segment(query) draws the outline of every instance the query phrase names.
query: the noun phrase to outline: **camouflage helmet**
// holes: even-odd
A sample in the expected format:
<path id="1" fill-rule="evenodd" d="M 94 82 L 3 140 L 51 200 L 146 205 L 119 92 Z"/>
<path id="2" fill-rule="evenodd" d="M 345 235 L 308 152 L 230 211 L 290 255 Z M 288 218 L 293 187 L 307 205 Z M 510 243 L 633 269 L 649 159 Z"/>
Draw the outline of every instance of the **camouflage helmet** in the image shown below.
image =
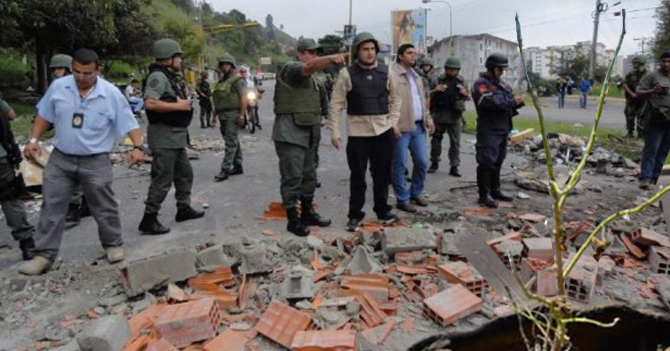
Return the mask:
<path id="1" fill-rule="evenodd" d="M 164 38 L 166 39 L 161 39 L 154 42 L 152 52 L 154 58 L 161 60 L 170 58 L 178 54 L 183 55 L 183 52 L 179 43 L 172 39 Z"/>
<path id="2" fill-rule="evenodd" d="M 485 64 L 486 69 L 491 69 L 495 67 L 506 68 L 508 67 L 508 57 L 500 53 L 494 53 L 487 57 Z"/>
<path id="3" fill-rule="evenodd" d="M 65 68 L 70 71 L 73 69 L 71 68 L 73 59 L 71 56 L 63 54 L 57 54 L 53 56 L 52 56 L 50 60 L 49 67 L 50 69 L 57 68 Z"/>
<path id="4" fill-rule="evenodd" d="M 425 65 L 431 66 L 431 68 L 435 67 L 433 61 L 425 57 L 418 62 L 418 65 L 420 68 Z"/>
<path id="5" fill-rule="evenodd" d="M 220 67 L 223 63 L 227 63 L 231 64 L 233 68 L 236 68 L 237 64 L 236 65 L 236 60 L 233 56 L 229 54 L 226 54 L 224 55 L 218 59 L 218 67 Z"/>
<path id="6" fill-rule="evenodd" d="M 353 41 L 354 52 L 358 53 L 358 49 L 360 45 L 364 43 L 369 41 L 373 42 L 375 46 L 376 52 L 377 54 L 380 51 L 378 42 L 371 33 L 367 32 L 362 32 L 355 36 L 355 37 Z"/>
<path id="7" fill-rule="evenodd" d="M 451 56 L 452 57 L 448 57 L 444 64 L 444 68 L 460 69 L 461 67 L 461 63 L 459 58 Z"/>
<path id="8" fill-rule="evenodd" d="M 646 60 L 644 56 L 640 55 L 633 57 L 632 63 L 646 64 Z"/>

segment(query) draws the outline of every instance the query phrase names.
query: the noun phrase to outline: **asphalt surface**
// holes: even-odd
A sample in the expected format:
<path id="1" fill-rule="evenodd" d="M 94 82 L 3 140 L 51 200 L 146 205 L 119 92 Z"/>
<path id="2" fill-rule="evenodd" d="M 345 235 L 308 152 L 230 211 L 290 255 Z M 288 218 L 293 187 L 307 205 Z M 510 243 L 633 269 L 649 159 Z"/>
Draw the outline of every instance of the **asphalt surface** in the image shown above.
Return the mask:
<path id="1" fill-rule="evenodd" d="M 122 164 L 114 166 L 115 179 L 114 188 L 120 207 L 126 254 L 127 259 L 145 257 L 179 246 L 194 247 L 207 241 L 220 242 L 239 239 L 245 236 L 262 237 L 262 230 L 270 229 L 280 238 L 293 235 L 285 231 L 285 221 L 268 221 L 261 218 L 270 201 L 280 201 L 278 161 L 271 138 L 274 81 L 265 81 L 266 92 L 260 104 L 260 118 L 263 129 L 252 134 L 245 130 L 240 133 L 244 159 L 244 174 L 232 177 L 221 183 L 214 182 L 213 177 L 218 173 L 223 152 L 203 152 L 198 160 L 192 160 L 195 175 L 192 199 L 194 207 L 201 208 L 206 204 L 206 215 L 202 219 L 178 223 L 174 221 L 176 210 L 173 190 L 169 193 L 158 218 L 165 224 L 173 229 L 170 234 L 159 236 L 140 235 L 137 228 L 144 210 L 144 202 L 149 184 L 149 165 L 145 165 L 141 170 L 128 168 Z M 334 220 L 331 228 L 319 228 L 319 235 L 345 234 L 349 194 L 349 173 L 344 150 L 336 150 L 330 143 L 330 134 L 325 129 L 320 147 L 321 164 L 318 173 L 322 187 L 317 190 L 315 198 L 319 213 Z M 462 179 L 448 176 L 448 161 L 443 161 L 437 173 L 428 176 L 425 192 L 430 199 L 449 200 L 449 188 L 475 185 L 476 170 L 474 136 L 466 134 L 462 138 Z M 68 262 L 90 260 L 103 254 L 97 235 L 97 224 L 91 216 L 82 220 L 80 224 L 65 231 L 61 245 L 60 258 Z M 14 250 L 6 247 L 0 249 L 0 271 L 15 270 L 20 262 L 20 255 L 3 218 L 0 222 L 0 247 L 5 244 L 14 245 Z M 198 120 L 194 119 L 190 127 L 192 139 L 196 144 L 199 140 L 221 138 L 219 129 L 201 129 Z M 365 210 L 368 219 L 375 219 L 372 208 L 372 187 L 368 175 L 368 192 Z M 523 162 L 520 157 L 510 153 L 505 165 Z M 457 207 L 476 206 L 476 197 L 470 203 L 453 205 Z M 35 204 L 30 220 L 37 223 L 37 209 Z M 448 144 L 445 139 L 443 143 L 443 155 L 446 159 Z M 389 203 L 395 205 L 394 192 L 390 191 Z M 432 204 L 427 210 L 440 210 Z M 513 171 L 506 167 L 505 175 Z"/>

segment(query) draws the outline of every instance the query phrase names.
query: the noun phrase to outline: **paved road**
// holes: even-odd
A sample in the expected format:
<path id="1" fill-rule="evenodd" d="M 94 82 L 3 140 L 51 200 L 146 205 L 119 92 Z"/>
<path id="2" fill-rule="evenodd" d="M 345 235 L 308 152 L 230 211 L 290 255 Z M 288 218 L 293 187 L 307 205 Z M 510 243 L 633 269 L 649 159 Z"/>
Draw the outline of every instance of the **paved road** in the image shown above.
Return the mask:
<path id="1" fill-rule="evenodd" d="M 260 218 L 270 201 L 280 201 L 278 161 L 271 138 L 272 114 L 274 83 L 270 80 L 266 85 L 267 92 L 260 104 L 260 119 L 264 129 L 253 134 L 243 130 L 241 136 L 244 159 L 244 175 L 235 176 L 224 182 L 216 183 L 212 179 L 218 171 L 223 152 L 203 152 L 200 159 L 192 162 L 195 175 L 193 194 L 194 205 L 199 208 L 204 202 L 209 205 L 204 219 L 177 223 L 173 220 L 176 210 L 172 191 L 169 195 L 161 212 L 160 220 L 173 229 L 170 234 L 155 237 L 140 235 L 137 228 L 144 209 L 143 203 L 149 186 L 148 165 L 143 170 L 129 169 L 122 165 L 116 166 L 114 188 L 120 204 L 126 251 L 128 258 L 141 257 L 173 247 L 183 245 L 192 247 L 206 241 L 220 242 L 249 235 L 260 237 L 262 229 L 271 229 L 281 237 L 288 237 L 284 221 L 265 221 Z M 316 199 L 320 213 L 333 219 L 334 223 L 330 228 L 321 229 L 320 234 L 344 234 L 349 192 L 349 174 L 344 150 L 337 151 L 330 144 L 330 135 L 326 131 L 320 147 L 321 163 L 318 173 L 323 186 L 317 190 Z M 426 192 L 431 198 L 442 198 L 450 196 L 448 189 L 455 186 L 472 185 L 475 179 L 474 135 L 464 135 L 462 143 L 462 172 L 464 177 L 460 179 L 447 176 L 448 162 L 441 163 L 442 168 L 435 175 L 429 175 Z M 67 261 L 85 261 L 102 254 L 97 235 L 97 225 L 91 217 L 83 220 L 81 224 L 66 231 L 62 242 L 61 257 Z M 0 272 L 15 268 L 20 259 L 19 252 L 0 248 Z M 206 138 L 220 139 L 219 129 L 201 129 L 195 118 L 190 128 L 193 140 L 197 141 Z M 0 244 L 12 243 L 4 218 L 0 222 Z M 367 219 L 373 219 L 374 215 L 371 209 L 371 183 L 369 183 L 366 207 Z M 506 164 L 519 163 L 519 158 L 511 154 Z M 391 197 L 390 203 L 395 205 L 395 200 Z M 36 222 L 36 213 L 31 220 Z"/>

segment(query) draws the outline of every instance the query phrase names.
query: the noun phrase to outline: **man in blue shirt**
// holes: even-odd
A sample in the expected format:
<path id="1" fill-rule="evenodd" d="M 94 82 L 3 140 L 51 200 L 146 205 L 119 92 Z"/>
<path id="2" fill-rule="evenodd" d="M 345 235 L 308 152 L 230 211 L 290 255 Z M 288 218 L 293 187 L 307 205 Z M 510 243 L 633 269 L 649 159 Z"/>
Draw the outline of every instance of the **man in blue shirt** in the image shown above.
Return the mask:
<path id="1" fill-rule="evenodd" d="M 98 224 L 99 236 L 109 262 L 115 263 L 123 260 L 122 237 L 119 209 L 112 187 L 113 174 L 109 154 L 112 150 L 116 139 L 127 134 L 135 145 L 129 155 L 131 164 L 139 164 L 144 159 L 141 132 L 126 99 L 116 87 L 98 76 L 99 58 L 93 50 L 79 49 L 74 55 L 71 75 L 55 81 L 37 105 L 38 112 L 31 133 L 30 139 L 24 150 L 25 157 L 35 160 L 42 152 L 38 142 L 39 137 L 47 130 L 50 124 L 54 126 L 55 135 L 52 141 L 54 148 L 44 172 L 44 180 L 42 185 L 43 199 L 39 222 L 35 234 L 35 257 L 21 266 L 19 272 L 28 275 L 40 275 L 50 268 L 58 254 L 70 197 L 76 186 L 81 184 L 94 218 Z"/>
<path id="2" fill-rule="evenodd" d="M 588 77 L 583 77 L 579 84 L 580 94 L 580 106 L 583 110 L 587 108 L 587 101 L 588 95 L 592 88 L 591 82 L 586 78 Z"/>

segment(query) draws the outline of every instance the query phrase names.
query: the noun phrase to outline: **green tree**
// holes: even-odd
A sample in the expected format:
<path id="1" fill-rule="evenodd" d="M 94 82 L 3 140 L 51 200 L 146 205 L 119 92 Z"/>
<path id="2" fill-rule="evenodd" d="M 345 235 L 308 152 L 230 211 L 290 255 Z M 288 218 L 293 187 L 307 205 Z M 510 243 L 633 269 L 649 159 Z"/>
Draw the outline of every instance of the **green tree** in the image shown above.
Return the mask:
<path id="1" fill-rule="evenodd" d="M 667 51 L 670 46 L 670 0 L 661 0 L 660 4 L 657 8 L 656 13 L 657 23 L 654 43 L 653 44 L 653 57 L 659 57 L 662 52 Z"/>
<path id="2" fill-rule="evenodd" d="M 336 35 L 328 34 L 318 40 L 318 43 L 322 46 L 324 55 L 329 55 L 339 53 L 341 48 L 343 47 L 343 41 L 341 37 Z"/>

